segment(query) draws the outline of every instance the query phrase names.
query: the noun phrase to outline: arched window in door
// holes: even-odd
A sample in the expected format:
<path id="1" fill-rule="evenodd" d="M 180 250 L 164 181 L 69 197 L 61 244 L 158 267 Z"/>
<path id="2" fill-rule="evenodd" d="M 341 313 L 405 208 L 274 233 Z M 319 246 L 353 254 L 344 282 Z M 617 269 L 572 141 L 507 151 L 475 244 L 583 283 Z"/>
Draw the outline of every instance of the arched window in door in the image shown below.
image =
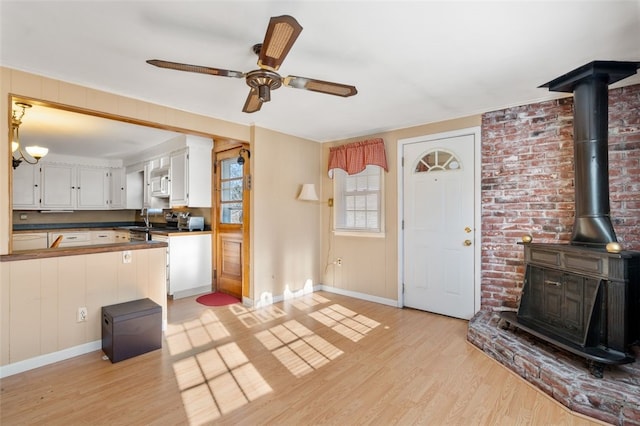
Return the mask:
<path id="1" fill-rule="evenodd" d="M 416 173 L 441 172 L 442 171 L 453 171 L 461 168 L 461 162 L 453 152 L 440 149 L 434 149 L 423 155 L 418 161 L 414 171 Z"/>

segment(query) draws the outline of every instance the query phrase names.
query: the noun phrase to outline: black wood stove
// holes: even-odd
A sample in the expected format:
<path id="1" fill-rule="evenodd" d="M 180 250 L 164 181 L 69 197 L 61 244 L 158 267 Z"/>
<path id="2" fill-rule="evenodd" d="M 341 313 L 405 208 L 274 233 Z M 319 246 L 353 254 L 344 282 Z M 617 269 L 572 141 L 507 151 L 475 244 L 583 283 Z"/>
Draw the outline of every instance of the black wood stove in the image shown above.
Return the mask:
<path id="1" fill-rule="evenodd" d="M 547 244 L 523 243 L 526 269 L 520 305 L 517 312 L 503 312 L 500 317 L 508 323 L 559 347 L 585 358 L 593 375 L 602 378 L 604 366 L 634 362 L 630 347 L 640 340 L 640 252 L 621 251 L 610 218 L 608 168 L 608 85 L 635 74 L 640 66 L 640 62 L 594 61 L 541 86 L 553 91 L 574 92 L 575 220 L 570 244 Z"/>

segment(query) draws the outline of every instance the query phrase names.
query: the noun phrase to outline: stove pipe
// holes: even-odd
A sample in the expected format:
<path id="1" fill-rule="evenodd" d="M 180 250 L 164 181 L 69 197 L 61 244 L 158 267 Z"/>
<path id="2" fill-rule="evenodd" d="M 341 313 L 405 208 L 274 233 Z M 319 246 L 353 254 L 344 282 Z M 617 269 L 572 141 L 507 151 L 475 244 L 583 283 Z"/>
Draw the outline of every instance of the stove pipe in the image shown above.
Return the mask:
<path id="1" fill-rule="evenodd" d="M 594 61 L 576 69 L 541 86 L 553 91 L 574 93 L 574 161 L 575 183 L 575 219 L 570 244 L 605 248 L 607 243 L 617 241 L 610 217 L 608 161 L 608 85 L 635 74 L 640 66 L 639 62 Z"/>

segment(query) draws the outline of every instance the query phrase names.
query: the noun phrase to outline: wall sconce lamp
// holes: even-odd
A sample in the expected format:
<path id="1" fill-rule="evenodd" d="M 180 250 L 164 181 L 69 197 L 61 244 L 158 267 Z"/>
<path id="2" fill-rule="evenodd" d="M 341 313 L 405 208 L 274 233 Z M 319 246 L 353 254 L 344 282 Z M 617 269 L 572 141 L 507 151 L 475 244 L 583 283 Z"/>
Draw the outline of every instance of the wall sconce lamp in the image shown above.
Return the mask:
<path id="1" fill-rule="evenodd" d="M 296 200 L 305 201 L 318 201 L 319 199 L 315 188 L 315 184 L 309 183 L 305 183 L 307 184 L 303 184 L 300 192 Z M 328 206 L 333 208 L 333 198 L 328 198 Z"/>
<path id="2" fill-rule="evenodd" d="M 251 156 L 250 150 L 242 148 L 239 152 L 239 156 L 237 160 L 237 164 L 243 166 L 245 162 L 243 155 L 244 152 L 245 154 L 246 152 L 248 160 Z"/>
<path id="3" fill-rule="evenodd" d="M 48 153 L 48 148 L 37 146 L 29 146 L 25 148 L 27 154 L 35 161 L 30 161 L 24 153 L 20 144 L 19 133 L 19 128 L 22 123 L 22 119 L 24 116 L 26 109 L 33 107 L 29 104 L 21 102 L 16 102 L 15 106 L 20 109 L 12 109 L 12 116 L 11 126 L 12 132 L 12 166 L 14 170 L 24 161 L 29 164 L 35 164 Z M 17 158 L 13 157 L 13 154 L 17 151 L 20 156 Z"/>
<path id="4" fill-rule="evenodd" d="M 302 188 L 299 194 L 297 199 L 303 201 L 318 201 L 319 199 L 316 192 L 315 186 L 316 185 L 311 183 L 307 183 L 302 185 Z"/>

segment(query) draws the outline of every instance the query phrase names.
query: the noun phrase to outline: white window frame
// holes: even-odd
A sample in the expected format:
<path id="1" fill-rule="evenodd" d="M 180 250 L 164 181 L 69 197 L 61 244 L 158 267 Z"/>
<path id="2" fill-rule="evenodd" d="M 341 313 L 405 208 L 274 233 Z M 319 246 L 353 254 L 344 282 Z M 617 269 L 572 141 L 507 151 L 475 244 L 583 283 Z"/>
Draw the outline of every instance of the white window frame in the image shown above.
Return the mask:
<path id="1" fill-rule="evenodd" d="M 334 203 L 333 231 L 336 236 L 344 236 L 375 237 L 380 238 L 385 237 L 385 221 L 384 208 L 385 204 L 384 195 L 384 176 L 383 169 L 378 166 L 372 165 L 368 165 L 363 172 L 353 175 L 348 175 L 344 170 L 336 169 L 333 171 Z M 377 209 L 379 224 L 379 228 L 362 228 L 350 227 L 343 225 L 345 223 L 346 207 L 345 202 L 346 196 L 355 194 L 357 191 L 349 193 L 347 191 L 346 185 L 349 178 L 353 179 L 369 173 L 375 168 L 379 174 L 380 184 L 378 190 L 366 190 L 362 193 L 376 193 L 378 196 L 378 209 Z"/>

